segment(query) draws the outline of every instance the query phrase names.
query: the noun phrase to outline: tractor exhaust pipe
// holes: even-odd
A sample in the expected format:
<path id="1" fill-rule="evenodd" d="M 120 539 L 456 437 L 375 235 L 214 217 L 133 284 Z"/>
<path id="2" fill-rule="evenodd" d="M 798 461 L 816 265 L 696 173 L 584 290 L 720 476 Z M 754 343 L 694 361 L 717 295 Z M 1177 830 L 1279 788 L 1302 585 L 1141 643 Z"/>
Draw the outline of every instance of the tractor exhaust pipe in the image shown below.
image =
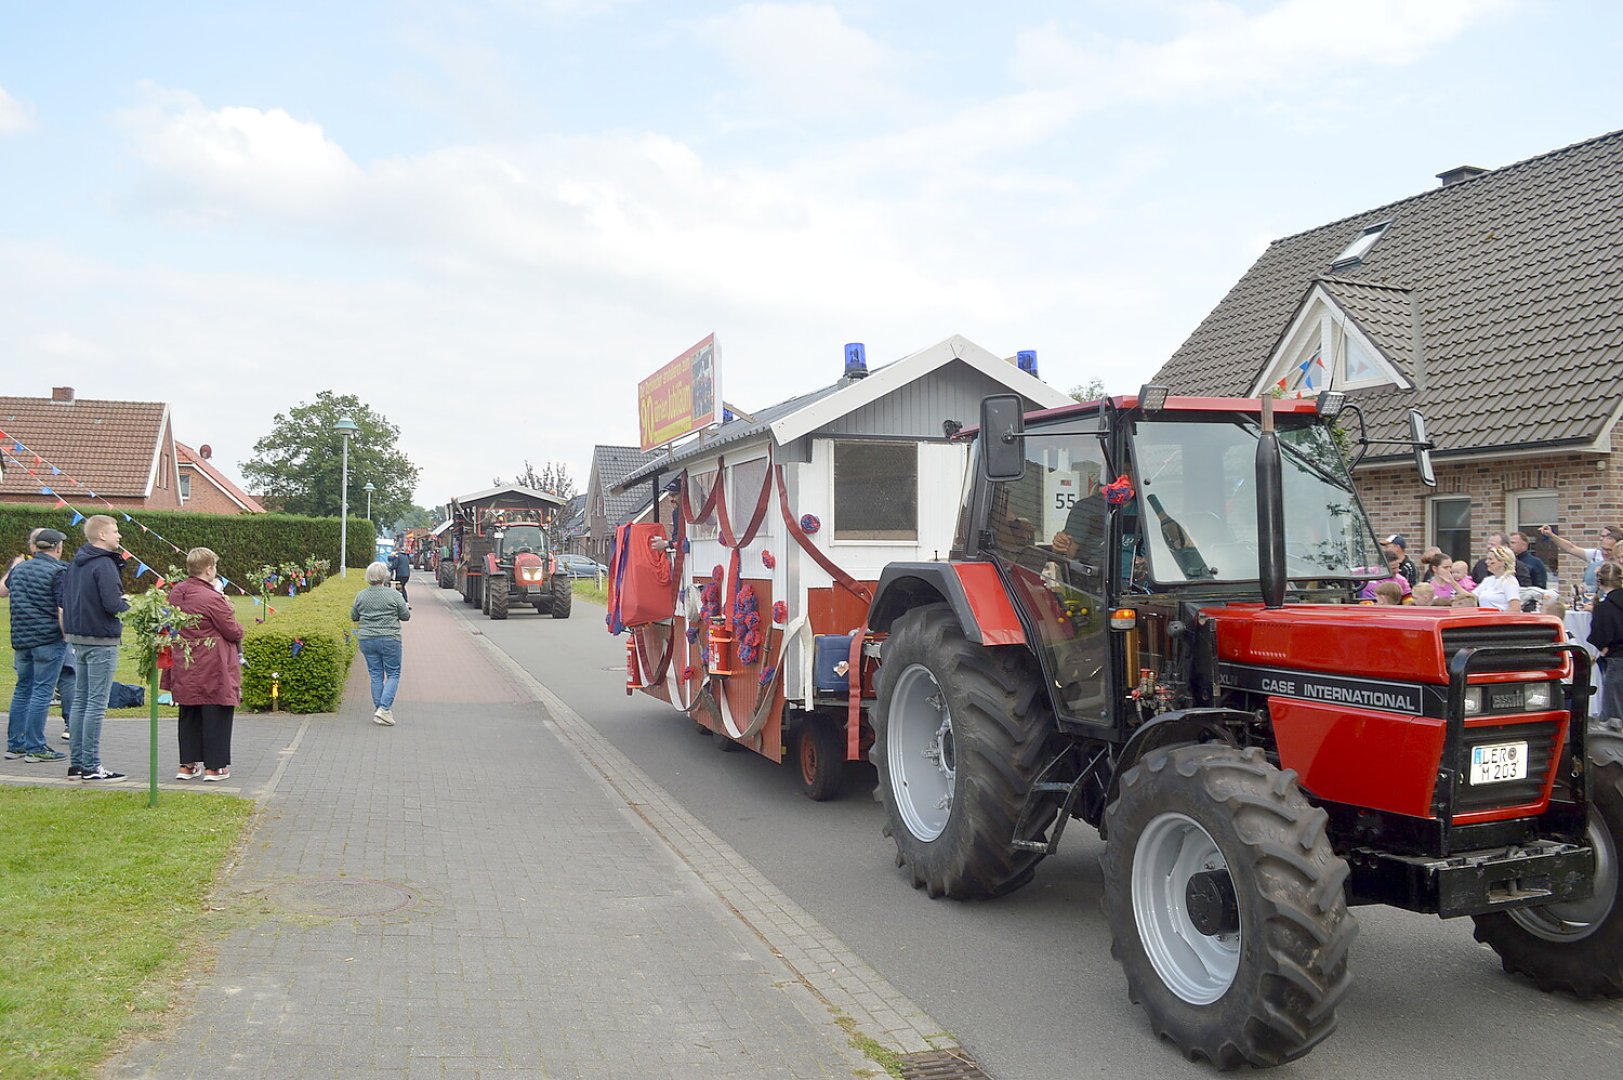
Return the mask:
<path id="1" fill-rule="evenodd" d="M 1286 585 L 1283 516 L 1282 464 L 1273 413 L 1273 398 L 1265 394 L 1261 398 L 1261 433 L 1258 441 L 1255 463 L 1257 486 L 1258 541 L 1260 585 L 1264 605 L 1271 609 L 1283 607 Z"/>

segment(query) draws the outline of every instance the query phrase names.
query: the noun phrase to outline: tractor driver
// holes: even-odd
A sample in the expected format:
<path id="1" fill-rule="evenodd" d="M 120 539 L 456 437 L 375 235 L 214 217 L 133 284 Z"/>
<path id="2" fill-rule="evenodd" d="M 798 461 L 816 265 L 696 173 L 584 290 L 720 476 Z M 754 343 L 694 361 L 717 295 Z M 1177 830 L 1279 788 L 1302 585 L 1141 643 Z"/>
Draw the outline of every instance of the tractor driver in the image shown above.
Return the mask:
<path id="1" fill-rule="evenodd" d="M 1064 558 L 1102 568 L 1107 547 L 1107 503 L 1100 486 L 1100 466 L 1097 461 L 1087 460 L 1079 463 L 1077 474 L 1079 483 L 1086 492 L 1071 505 L 1063 530 L 1055 533 L 1052 542 L 1053 551 Z"/>

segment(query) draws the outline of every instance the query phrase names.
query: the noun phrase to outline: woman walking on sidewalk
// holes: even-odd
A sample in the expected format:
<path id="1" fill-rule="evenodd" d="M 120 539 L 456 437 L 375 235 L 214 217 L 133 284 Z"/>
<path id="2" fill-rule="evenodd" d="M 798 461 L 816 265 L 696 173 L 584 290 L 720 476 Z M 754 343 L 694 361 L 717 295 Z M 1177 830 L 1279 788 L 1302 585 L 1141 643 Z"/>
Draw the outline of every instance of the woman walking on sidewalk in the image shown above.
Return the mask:
<path id="1" fill-rule="evenodd" d="M 390 585 L 391 571 L 383 561 L 376 561 L 366 567 L 365 576 L 368 586 L 358 594 L 352 606 L 351 619 L 358 624 L 357 634 L 360 650 L 367 663 L 375 711 L 373 717 L 375 723 L 386 726 L 394 725 L 392 706 L 398 687 L 401 669 L 402 644 L 400 623 L 410 619 L 410 609 L 402 595 Z"/>
<path id="2" fill-rule="evenodd" d="M 186 647 L 176 651 L 174 666 L 165 672 L 161 685 L 170 690 L 179 710 L 178 733 L 180 763 L 177 780 L 202 778 L 205 782 L 229 780 L 234 709 L 241 699 L 240 643 L 245 633 L 217 582 L 217 556 L 212 550 L 198 546 L 186 555 L 188 578 L 171 588 L 168 601 L 176 608 L 199 618 L 180 632 Z"/>

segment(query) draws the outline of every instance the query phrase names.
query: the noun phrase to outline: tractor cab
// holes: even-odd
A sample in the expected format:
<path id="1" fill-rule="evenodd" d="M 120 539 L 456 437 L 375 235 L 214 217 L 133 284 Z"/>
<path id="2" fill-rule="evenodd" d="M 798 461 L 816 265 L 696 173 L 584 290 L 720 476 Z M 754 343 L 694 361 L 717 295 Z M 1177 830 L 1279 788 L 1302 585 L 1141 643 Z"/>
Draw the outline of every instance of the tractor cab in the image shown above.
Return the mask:
<path id="1" fill-rule="evenodd" d="M 495 553 L 498 559 L 506 563 L 516 554 L 533 554 L 544 556 L 548 554 L 547 538 L 544 529 L 537 523 L 513 523 L 497 526 L 492 533 L 496 543 Z"/>
<path id="2" fill-rule="evenodd" d="M 1282 541 L 1283 595 L 1292 601 L 1351 602 L 1366 581 L 1387 576 L 1382 549 L 1355 492 L 1335 431 L 1314 401 L 1271 402 L 1278 455 L 1277 494 L 1259 492 L 1258 454 L 1264 428 L 1259 401 L 1168 398 L 1150 408 L 1134 397 L 1119 397 L 1036 415 L 1017 432 L 977 438 L 955 542 L 954 558 L 988 560 L 997 565 L 1050 683 L 1060 718 L 1092 726 L 1131 723 L 1141 709 L 1164 710 L 1201 691 L 1176 677 L 1170 629 L 1195 621 L 1200 606 L 1257 600 L 1269 575 L 1271 548 Z M 1278 515 L 1278 526 L 1265 529 L 1259 510 Z"/>

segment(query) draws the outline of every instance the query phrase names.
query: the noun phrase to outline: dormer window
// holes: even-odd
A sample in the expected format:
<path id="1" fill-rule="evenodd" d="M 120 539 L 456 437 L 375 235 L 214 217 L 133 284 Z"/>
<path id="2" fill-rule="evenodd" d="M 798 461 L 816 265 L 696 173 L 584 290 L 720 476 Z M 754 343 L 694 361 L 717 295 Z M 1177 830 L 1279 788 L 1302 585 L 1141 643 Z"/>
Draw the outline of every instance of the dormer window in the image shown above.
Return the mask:
<path id="1" fill-rule="evenodd" d="M 1297 397 L 1314 395 L 1325 389 L 1348 391 L 1386 386 L 1413 389 L 1412 383 L 1325 290 L 1324 284 L 1313 287 L 1263 369 L 1262 377 L 1253 385 L 1252 395 L 1269 391 Z"/>
<path id="2" fill-rule="evenodd" d="M 1367 227 L 1332 261 L 1331 269 L 1340 269 L 1360 264 L 1365 257 L 1391 224 L 1390 219 Z"/>

